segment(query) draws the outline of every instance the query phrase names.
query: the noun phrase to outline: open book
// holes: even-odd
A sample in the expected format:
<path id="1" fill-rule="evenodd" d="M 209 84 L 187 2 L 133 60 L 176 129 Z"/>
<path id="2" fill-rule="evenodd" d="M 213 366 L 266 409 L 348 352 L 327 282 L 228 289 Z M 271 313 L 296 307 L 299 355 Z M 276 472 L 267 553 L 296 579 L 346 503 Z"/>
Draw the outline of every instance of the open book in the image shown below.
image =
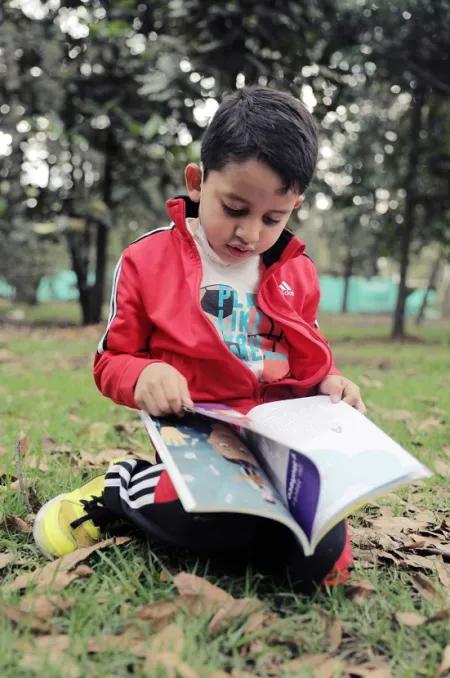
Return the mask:
<path id="1" fill-rule="evenodd" d="M 221 404 L 198 404 L 182 418 L 175 417 L 156 419 L 144 412 L 140 414 L 154 446 L 165 465 L 186 512 L 241 512 L 265 517 L 287 525 L 298 539 L 306 555 L 311 555 L 319 541 L 335 524 L 360 506 L 383 493 L 408 483 L 432 476 L 431 472 L 367 418 L 345 403 L 332 404 L 327 395 L 264 404 L 256 407 L 245 416 Z"/>

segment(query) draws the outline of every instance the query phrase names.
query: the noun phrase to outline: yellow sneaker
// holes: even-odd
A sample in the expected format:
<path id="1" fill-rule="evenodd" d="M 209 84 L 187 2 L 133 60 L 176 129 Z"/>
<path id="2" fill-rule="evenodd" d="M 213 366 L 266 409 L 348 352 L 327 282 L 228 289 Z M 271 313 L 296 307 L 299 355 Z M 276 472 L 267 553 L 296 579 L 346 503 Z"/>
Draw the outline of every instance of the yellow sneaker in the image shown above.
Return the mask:
<path id="1" fill-rule="evenodd" d="M 72 492 L 59 495 L 42 506 L 36 517 L 33 530 L 33 535 L 36 543 L 45 554 L 50 557 L 59 557 L 75 551 L 77 548 L 90 546 L 100 540 L 100 530 L 97 521 L 106 510 L 103 505 L 101 499 L 103 493 L 105 476 L 98 476 L 80 488 Z"/>

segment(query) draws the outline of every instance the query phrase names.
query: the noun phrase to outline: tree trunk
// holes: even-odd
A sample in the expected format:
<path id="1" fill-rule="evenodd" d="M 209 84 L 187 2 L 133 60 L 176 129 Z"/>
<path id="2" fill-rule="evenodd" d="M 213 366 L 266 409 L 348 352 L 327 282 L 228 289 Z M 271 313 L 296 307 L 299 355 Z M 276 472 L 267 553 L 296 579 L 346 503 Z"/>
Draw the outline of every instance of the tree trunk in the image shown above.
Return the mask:
<path id="1" fill-rule="evenodd" d="M 345 315 L 348 311 L 348 301 L 350 282 L 352 276 L 354 263 L 354 259 L 351 254 L 350 250 L 349 250 L 346 258 L 344 272 L 344 287 L 341 313 Z"/>
<path id="2" fill-rule="evenodd" d="M 431 268 L 428 282 L 426 291 L 423 298 L 420 308 L 416 317 L 416 324 L 419 325 L 423 322 L 425 315 L 426 307 L 427 309 L 429 295 L 432 289 L 436 287 L 437 278 L 438 276 L 443 258 L 442 250 L 433 263 Z"/>
<path id="3" fill-rule="evenodd" d="M 442 314 L 443 318 L 450 318 L 450 263 L 446 263 L 444 267 L 443 276 L 443 299 Z"/>
<path id="4" fill-rule="evenodd" d="M 25 304 L 29 306 L 36 306 L 38 302 L 37 294 L 40 280 L 31 282 L 30 284 L 29 280 L 26 284 L 16 283 L 15 288 L 15 295 L 14 299 L 16 303 L 20 303 Z"/>
<path id="5" fill-rule="evenodd" d="M 96 226 L 95 259 L 95 282 L 89 289 L 89 301 L 87 305 L 87 312 L 85 316 L 83 303 L 80 295 L 80 300 L 83 311 L 83 325 L 96 324 L 101 322 L 102 318 L 102 309 L 105 296 L 105 283 L 107 263 L 107 256 L 109 240 L 109 229 L 107 225 L 101 221 L 97 221 Z M 115 148 L 114 133 L 110 127 L 105 140 L 105 160 L 102 197 L 103 201 L 110 210 L 112 203 L 113 173 L 113 167 L 115 152 Z"/>
<path id="6" fill-rule="evenodd" d="M 72 265 L 72 269 L 76 275 L 78 292 L 79 294 L 79 302 L 81 307 L 82 323 L 84 326 L 90 324 L 91 308 L 91 295 L 87 280 L 88 270 L 86 263 L 81 256 L 79 244 L 76 242 L 77 238 L 77 235 L 68 233 L 66 237 Z"/>
<path id="7" fill-rule="evenodd" d="M 419 85 L 412 107 L 410 129 L 410 148 L 408 160 L 408 172 L 405 182 L 406 197 L 405 202 L 404 220 L 401 231 L 400 244 L 400 276 L 396 308 L 393 319 L 392 338 L 405 338 L 405 307 L 408 294 L 407 285 L 407 278 L 410 256 L 410 250 L 415 224 L 416 210 L 417 178 L 420 153 L 420 133 L 422 125 L 422 113 L 425 100 L 425 91 L 423 86 Z"/>

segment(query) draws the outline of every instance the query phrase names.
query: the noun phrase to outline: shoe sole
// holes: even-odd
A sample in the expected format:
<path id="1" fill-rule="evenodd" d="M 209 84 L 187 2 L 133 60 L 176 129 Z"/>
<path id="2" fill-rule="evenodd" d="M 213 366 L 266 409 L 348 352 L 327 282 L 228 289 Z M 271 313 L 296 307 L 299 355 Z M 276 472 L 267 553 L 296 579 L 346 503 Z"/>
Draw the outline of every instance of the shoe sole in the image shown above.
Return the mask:
<path id="1" fill-rule="evenodd" d="M 51 500 L 47 502 L 41 507 L 36 516 L 33 528 L 33 537 L 35 542 L 41 551 L 45 556 L 51 560 L 55 559 L 55 555 L 50 553 L 43 548 L 41 539 L 42 529 L 41 524 L 45 513 L 48 508 L 53 504 L 69 493 L 62 493 Z"/>

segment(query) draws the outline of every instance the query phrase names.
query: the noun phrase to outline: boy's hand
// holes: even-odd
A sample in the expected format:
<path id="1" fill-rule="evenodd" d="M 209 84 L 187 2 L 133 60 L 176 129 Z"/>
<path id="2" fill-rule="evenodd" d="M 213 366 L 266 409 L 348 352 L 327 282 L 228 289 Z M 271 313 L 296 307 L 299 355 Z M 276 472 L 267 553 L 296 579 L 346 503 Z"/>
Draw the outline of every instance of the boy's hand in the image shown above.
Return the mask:
<path id="1" fill-rule="evenodd" d="M 137 405 L 152 416 L 162 416 L 170 414 L 182 415 L 184 405 L 190 407 L 194 404 L 190 396 L 187 382 L 184 376 L 173 367 L 165 363 L 152 363 L 144 369 L 138 379 L 134 391 L 134 395 Z"/>
<path id="2" fill-rule="evenodd" d="M 329 375 L 318 385 L 318 394 L 330 395 L 331 401 L 335 403 L 342 400 L 356 408 L 360 412 L 365 415 L 367 411 L 361 396 L 359 387 L 348 379 L 342 376 L 336 375 Z"/>

